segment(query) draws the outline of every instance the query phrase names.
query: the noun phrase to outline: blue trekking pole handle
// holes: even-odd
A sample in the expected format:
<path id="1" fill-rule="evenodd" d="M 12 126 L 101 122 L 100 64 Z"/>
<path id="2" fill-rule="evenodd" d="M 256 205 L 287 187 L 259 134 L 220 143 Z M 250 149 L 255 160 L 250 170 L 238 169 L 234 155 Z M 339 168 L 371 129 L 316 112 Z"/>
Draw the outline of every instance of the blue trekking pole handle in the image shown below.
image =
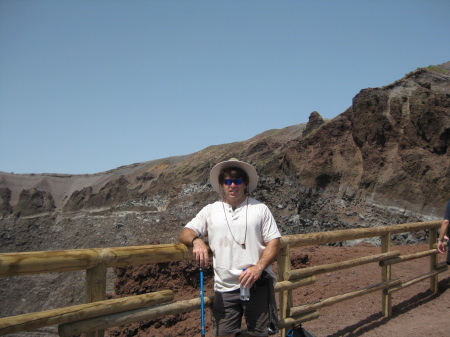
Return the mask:
<path id="1" fill-rule="evenodd" d="M 200 293 L 201 311 L 201 336 L 204 337 L 205 337 L 205 331 L 204 312 L 204 292 L 203 269 L 204 268 L 200 267 Z"/>

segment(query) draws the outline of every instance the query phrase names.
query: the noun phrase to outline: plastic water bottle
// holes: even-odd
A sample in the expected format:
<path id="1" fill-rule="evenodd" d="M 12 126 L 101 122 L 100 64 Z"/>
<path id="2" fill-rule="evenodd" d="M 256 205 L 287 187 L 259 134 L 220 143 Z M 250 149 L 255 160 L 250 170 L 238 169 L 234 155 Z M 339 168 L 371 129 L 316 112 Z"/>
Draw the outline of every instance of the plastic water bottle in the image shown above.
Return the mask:
<path id="1" fill-rule="evenodd" d="M 245 288 L 242 284 L 240 287 L 240 300 L 244 301 L 248 301 L 250 298 L 250 288 L 246 287 Z M 244 271 L 247 269 L 245 268 L 242 270 Z"/>

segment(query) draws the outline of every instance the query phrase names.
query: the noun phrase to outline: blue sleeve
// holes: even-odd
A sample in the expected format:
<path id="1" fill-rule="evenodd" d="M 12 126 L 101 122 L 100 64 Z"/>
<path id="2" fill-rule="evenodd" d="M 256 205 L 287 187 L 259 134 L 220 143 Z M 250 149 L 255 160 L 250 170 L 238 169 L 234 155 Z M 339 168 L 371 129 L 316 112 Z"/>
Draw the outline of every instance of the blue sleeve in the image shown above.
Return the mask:
<path id="1" fill-rule="evenodd" d="M 445 217 L 444 215 L 444 220 L 450 220 L 450 200 L 449 199 L 446 206 Z"/>

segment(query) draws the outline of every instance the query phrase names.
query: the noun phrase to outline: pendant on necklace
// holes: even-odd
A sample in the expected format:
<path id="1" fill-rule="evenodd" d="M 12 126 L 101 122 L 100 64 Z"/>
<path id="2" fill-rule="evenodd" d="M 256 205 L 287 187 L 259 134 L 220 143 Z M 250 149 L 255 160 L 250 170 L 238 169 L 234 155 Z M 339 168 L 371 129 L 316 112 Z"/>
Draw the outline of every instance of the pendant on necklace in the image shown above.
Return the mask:
<path id="1" fill-rule="evenodd" d="M 245 242 L 244 244 L 241 244 L 242 247 L 245 251 L 246 247 Z"/>

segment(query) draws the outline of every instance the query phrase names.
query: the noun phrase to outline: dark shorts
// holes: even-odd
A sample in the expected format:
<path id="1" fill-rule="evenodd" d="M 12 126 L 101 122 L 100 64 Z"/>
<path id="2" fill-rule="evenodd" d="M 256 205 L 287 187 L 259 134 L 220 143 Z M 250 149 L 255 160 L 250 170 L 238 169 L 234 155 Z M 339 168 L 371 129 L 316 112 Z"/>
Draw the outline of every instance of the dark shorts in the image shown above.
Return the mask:
<path id="1" fill-rule="evenodd" d="M 242 319 L 244 315 L 247 326 L 247 331 L 254 336 L 268 336 L 267 330 L 269 319 L 269 286 L 267 283 L 260 285 L 256 284 L 250 289 L 250 301 L 241 301 L 239 289 L 229 292 L 215 292 L 214 303 L 212 310 L 212 320 L 214 335 L 217 336 L 240 333 L 241 329 Z"/>

